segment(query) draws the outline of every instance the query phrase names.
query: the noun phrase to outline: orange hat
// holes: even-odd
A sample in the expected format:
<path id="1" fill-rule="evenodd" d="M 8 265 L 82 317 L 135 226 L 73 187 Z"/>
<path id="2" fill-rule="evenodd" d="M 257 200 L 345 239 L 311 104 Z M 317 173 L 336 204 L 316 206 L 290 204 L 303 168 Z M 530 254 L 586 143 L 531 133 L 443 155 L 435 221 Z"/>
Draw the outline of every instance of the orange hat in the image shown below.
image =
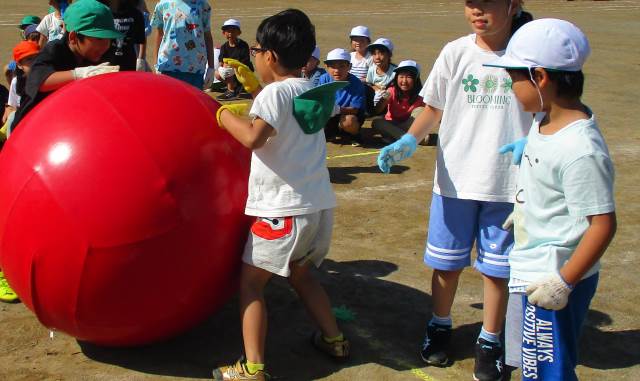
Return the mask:
<path id="1" fill-rule="evenodd" d="M 40 49 L 38 43 L 31 41 L 22 41 L 14 47 L 13 51 L 13 55 L 14 61 L 19 62 L 24 59 L 31 56 L 38 54 Z"/>

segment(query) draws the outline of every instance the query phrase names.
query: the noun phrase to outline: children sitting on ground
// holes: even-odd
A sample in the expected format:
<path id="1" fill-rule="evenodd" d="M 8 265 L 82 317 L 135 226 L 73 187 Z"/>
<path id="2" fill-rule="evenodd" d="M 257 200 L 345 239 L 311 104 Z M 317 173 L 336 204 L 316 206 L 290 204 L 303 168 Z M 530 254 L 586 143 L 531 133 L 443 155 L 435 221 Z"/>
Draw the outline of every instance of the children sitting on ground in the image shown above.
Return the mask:
<path id="1" fill-rule="evenodd" d="M 111 9 L 113 16 L 116 30 L 123 34 L 124 37 L 113 40 L 110 48 L 105 55 L 104 60 L 114 65 L 120 66 L 120 71 L 146 71 L 147 65 L 145 58 L 146 56 L 146 41 L 144 17 L 137 7 L 138 0 L 99 0 Z"/>
<path id="2" fill-rule="evenodd" d="M 369 68 L 373 62 L 370 54 L 367 49 L 367 48 L 371 42 L 369 29 L 365 26 L 357 26 L 352 28 L 350 35 L 350 41 L 352 52 L 350 53 L 350 57 L 351 66 L 350 73 L 355 76 L 363 82 L 365 82 Z"/>
<path id="3" fill-rule="evenodd" d="M 320 60 L 320 49 L 316 46 L 312 54 L 307 63 L 302 69 L 302 73 L 303 77 L 310 80 L 314 86 L 318 86 L 320 76 L 326 73 L 325 69 L 318 67 Z"/>
<path id="4" fill-rule="evenodd" d="M 60 39 L 64 36 L 65 31 L 62 13 L 62 6 L 66 5 L 67 1 L 49 0 L 50 7 L 53 8 L 53 12 L 49 13 L 43 17 L 36 30 L 41 34 L 39 43 L 41 50 L 48 42 Z"/>
<path id="5" fill-rule="evenodd" d="M 235 75 L 233 68 L 223 63 L 225 58 L 231 58 L 241 62 L 253 71 L 254 69 L 250 57 L 249 47 L 247 43 L 238 37 L 241 33 L 240 22 L 235 19 L 227 19 L 222 26 L 222 33 L 226 40 L 220 48 L 220 53 L 218 58 L 219 64 L 219 69 L 215 74 L 218 79 L 226 83 L 226 92 L 216 98 L 221 101 L 227 101 L 236 99 L 241 92 L 242 88 Z"/>
<path id="6" fill-rule="evenodd" d="M 599 260 L 615 235 L 616 221 L 613 187 L 614 169 L 606 144 L 591 110 L 581 102 L 584 80 L 582 67 L 591 51 L 587 38 L 577 27 L 567 21 L 555 19 L 541 19 L 525 24 L 512 38 L 503 56 L 485 65 L 505 68 L 512 79 L 512 89 L 524 111 L 535 113 L 535 119 L 528 135 L 520 166 L 513 218 L 515 243 L 509 259 L 511 269 L 509 285 L 510 296 L 507 317 L 506 348 L 507 358 L 520 360 L 523 380 L 578 380 L 575 370 L 578 360 L 578 347 L 580 332 L 597 287 L 600 267 Z"/>
<path id="7" fill-rule="evenodd" d="M 367 50 L 371 55 L 374 64 L 369 67 L 366 78 L 367 88 L 366 87 L 367 105 L 367 112 L 371 115 L 377 115 L 375 106 L 380 102 L 383 97 L 387 95 L 386 90 L 393 79 L 395 72 L 396 65 L 390 62 L 393 54 L 394 45 L 389 39 L 383 38 L 379 38 L 368 46 Z"/>
<path id="8" fill-rule="evenodd" d="M 422 86 L 418 64 L 412 60 L 406 60 L 401 62 L 395 70 L 395 75 L 391 85 L 376 106 L 376 114 L 381 114 L 386 108 L 387 112 L 383 119 L 376 119 L 372 121 L 372 127 L 382 134 L 382 136 L 391 142 L 396 140 L 406 133 L 417 115 L 424 110 L 425 105 L 422 98 L 419 94 Z"/>
<path id="9" fill-rule="evenodd" d="M 112 39 L 121 38 L 122 34 L 115 30 L 112 13 L 105 5 L 95 0 L 81 0 L 75 2 L 67 8 L 64 19 L 67 30 L 62 39 L 50 42 L 42 49 L 34 62 L 26 83 L 24 94 L 21 98 L 20 106 L 16 112 L 13 128 L 17 128 L 20 121 L 30 110 L 54 91 L 71 82 L 96 75 L 119 71 L 119 66 L 109 65 L 101 59 L 110 46 Z"/>
<path id="10" fill-rule="evenodd" d="M 325 130 L 325 135 L 328 140 L 332 140 L 339 136 L 344 136 L 343 132 L 347 134 L 346 137 L 350 138 L 353 145 L 357 146 L 361 144 L 360 130 L 365 118 L 365 86 L 359 79 L 349 72 L 350 66 L 350 54 L 345 50 L 340 47 L 329 52 L 324 62 L 327 68 L 327 73 L 321 75 L 318 81 L 319 85 L 330 83 L 334 81 L 349 81 L 348 86 L 336 92 L 336 104 L 339 108 L 339 113 L 328 121 Z"/>
<path id="11" fill-rule="evenodd" d="M 213 37 L 210 30 L 211 8 L 207 0 L 162 0 L 156 4 L 152 17 L 151 24 L 155 31 L 157 59 L 155 71 L 161 74 L 167 75 L 192 85 L 201 90 L 205 84 L 209 85 L 213 79 L 215 70 Z"/>
<path id="12" fill-rule="evenodd" d="M 237 61 L 227 60 L 236 70 L 238 78 L 255 98 L 249 114 L 250 119 L 240 116 L 249 108 L 247 104 L 226 104 L 217 111 L 218 124 L 246 147 L 253 150 L 249 183 L 249 192 L 245 213 L 256 217 L 249 234 L 242 260 L 240 279 L 240 301 L 242 332 L 245 355 L 233 365 L 213 369 L 214 380 L 266 380 L 270 378 L 265 371 L 265 345 L 267 330 L 267 312 L 263 289 L 274 275 L 285 276 L 300 298 L 319 329 L 312 336 L 312 343 L 319 350 L 336 359 L 346 359 L 349 354 L 349 344 L 338 327 L 327 294 L 311 272 L 311 266 L 319 266 L 328 252 L 332 235 L 333 213 L 336 203 L 326 164 L 326 146 L 320 121 L 316 132 L 308 130 L 307 118 L 299 113 L 306 109 L 296 107 L 296 98 L 314 89 L 308 80 L 300 78 L 300 69 L 308 60 L 316 44 L 314 26 L 302 11 L 289 9 L 263 20 L 256 31 L 257 45 L 251 48 L 257 71 L 266 87 L 261 90 L 253 72 Z M 313 106 L 306 110 L 315 115 Z M 329 108 L 333 108 L 333 102 L 328 103 Z M 344 52 L 347 63 L 349 54 Z"/>

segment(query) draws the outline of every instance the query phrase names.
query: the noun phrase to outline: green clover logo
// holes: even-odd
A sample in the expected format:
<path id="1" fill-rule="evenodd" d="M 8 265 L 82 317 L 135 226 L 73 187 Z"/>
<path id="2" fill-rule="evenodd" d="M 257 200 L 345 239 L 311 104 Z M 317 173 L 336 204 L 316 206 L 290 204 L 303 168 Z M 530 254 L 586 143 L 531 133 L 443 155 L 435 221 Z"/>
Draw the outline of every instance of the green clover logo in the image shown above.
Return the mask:
<path id="1" fill-rule="evenodd" d="M 509 93 L 511 90 L 512 92 L 512 82 L 511 78 L 503 78 L 503 82 L 501 86 L 503 90 L 504 93 Z"/>
<path id="2" fill-rule="evenodd" d="M 467 78 L 462 80 L 462 84 L 464 85 L 464 91 L 467 92 L 470 90 L 471 92 L 475 92 L 477 91 L 477 87 L 476 87 L 480 82 L 478 79 L 474 78 L 472 74 L 469 74 Z"/>

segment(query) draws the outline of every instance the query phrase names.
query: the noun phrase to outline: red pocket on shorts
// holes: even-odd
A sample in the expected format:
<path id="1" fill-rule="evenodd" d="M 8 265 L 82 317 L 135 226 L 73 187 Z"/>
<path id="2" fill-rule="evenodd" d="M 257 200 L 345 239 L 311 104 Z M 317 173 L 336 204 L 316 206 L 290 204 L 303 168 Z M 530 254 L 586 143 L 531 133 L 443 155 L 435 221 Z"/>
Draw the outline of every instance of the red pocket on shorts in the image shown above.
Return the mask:
<path id="1" fill-rule="evenodd" d="M 293 226 L 293 217 L 284 217 L 270 218 L 258 217 L 251 227 L 251 232 L 255 235 L 266 240 L 274 240 L 282 238 L 291 234 Z"/>

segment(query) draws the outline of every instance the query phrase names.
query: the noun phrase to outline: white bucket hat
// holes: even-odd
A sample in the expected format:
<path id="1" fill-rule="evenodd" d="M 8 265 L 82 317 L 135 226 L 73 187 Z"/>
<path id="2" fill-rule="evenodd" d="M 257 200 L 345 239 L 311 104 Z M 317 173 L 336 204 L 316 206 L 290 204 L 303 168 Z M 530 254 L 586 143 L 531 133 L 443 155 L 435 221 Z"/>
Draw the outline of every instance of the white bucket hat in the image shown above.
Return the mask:
<path id="1" fill-rule="evenodd" d="M 413 70 L 419 74 L 420 72 L 420 66 L 416 61 L 412 60 L 402 60 L 394 70 L 394 72 L 398 72 L 399 71 L 408 69 Z"/>
<path id="2" fill-rule="evenodd" d="M 336 48 L 328 52 L 325 62 L 336 61 L 346 61 L 350 62 L 351 57 L 349 53 L 344 49 L 340 48 Z"/>
<path id="3" fill-rule="evenodd" d="M 379 38 L 374 41 L 374 42 L 367 46 L 367 51 L 371 52 L 377 47 L 383 46 L 384 47 L 388 49 L 390 53 L 392 53 L 394 48 L 394 46 L 390 39 L 384 38 Z"/>
<path id="4" fill-rule="evenodd" d="M 553 70 L 574 72 L 582 69 L 583 65 L 590 53 L 590 48 L 588 40 L 581 30 L 571 23 L 567 21 L 556 19 L 540 19 L 526 23 L 513 35 L 508 44 L 505 54 L 501 57 L 483 66 L 518 69 L 529 69 L 538 67 Z"/>
<path id="5" fill-rule="evenodd" d="M 240 22 L 236 19 L 228 19 L 223 23 L 222 28 L 223 29 L 227 27 L 237 27 L 239 30 L 240 28 Z"/>
<path id="6" fill-rule="evenodd" d="M 352 28 L 350 33 L 350 37 L 365 37 L 370 39 L 370 35 L 369 28 L 365 26 L 356 26 Z"/>

